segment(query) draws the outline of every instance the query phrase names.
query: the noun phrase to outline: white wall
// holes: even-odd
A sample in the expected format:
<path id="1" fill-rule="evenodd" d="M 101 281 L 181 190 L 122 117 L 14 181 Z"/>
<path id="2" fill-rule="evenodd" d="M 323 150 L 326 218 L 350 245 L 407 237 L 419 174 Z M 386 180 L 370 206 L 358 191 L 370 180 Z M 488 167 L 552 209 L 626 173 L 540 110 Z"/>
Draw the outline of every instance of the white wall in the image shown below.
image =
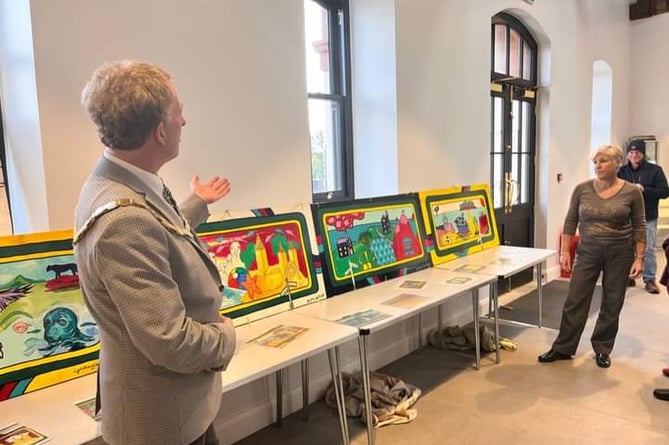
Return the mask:
<path id="1" fill-rule="evenodd" d="M 397 44 L 397 86 L 399 141 L 399 192 L 419 189 L 489 181 L 490 113 L 490 19 L 496 12 L 507 11 L 524 21 L 539 42 L 541 48 L 537 166 L 536 246 L 556 248 L 569 196 L 575 184 L 588 178 L 590 111 L 593 57 L 604 58 L 613 66 L 615 87 L 613 132 L 617 137 L 626 133 L 626 105 L 629 58 L 627 0 L 578 0 L 544 1 L 530 5 L 520 0 L 479 0 L 473 3 L 450 0 L 422 0 L 418 3 L 395 0 Z M 556 179 L 561 172 L 564 179 L 560 184 Z"/>
<path id="2" fill-rule="evenodd" d="M 144 60 L 159 64 L 172 73 L 185 105 L 186 128 L 183 133 L 180 157 L 160 171 L 178 198 L 186 196 L 191 176 L 196 173 L 205 178 L 218 174 L 230 177 L 232 193 L 213 207 L 213 214 L 229 209 L 292 205 L 311 202 L 309 137 L 307 121 L 302 0 L 269 1 L 265 0 L 199 0 L 195 3 L 176 0 L 32 0 L 36 75 L 48 202 L 59 204 L 48 209 L 50 229 L 71 227 L 78 190 L 102 151 L 94 129 L 79 104 L 80 91 L 94 69 L 104 61 L 120 59 Z"/>
<path id="3" fill-rule="evenodd" d="M 227 208 L 284 207 L 311 200 L 305 73 L 302 0 L 197 0 L 31 0 L 38 116 L 10 122 L 20 110 L 12 85 L 20 76 L 6 69 L 7 48 L 1 47 L 3 94 L 9 137 L 19 130 L 21 137 L 11 139 L 18 176 L 30 179 L 23 199 L 26 231 L 70 227 L 79 188 L 102 150 L 91 125 L 78 104 L 80 91 L 93 69 L 103 61 L 122 58 L 141 59 L 161 64 L 173 74 L 184 101 L 187 124 L 183 134 L 182 154 L 161 172 L 178 196 L 184 196 L 192 173 L 228 175 L 234 188 L 230 196 L 214 208 L 214 214 Z M 590 108 L 593 60 L 604 59 L 613 68 L 614 86 L 612 135 L 621 139 L 632 131 L 652 132 L 669 141 L 669 125 L 663 112 L 669 93 L 660 76 L 669 68 L 668 56 L 647 43 L 667 41 L 669 14 L 633 24 L 631 60 L 627 0 L 543 0 L 530 5 L 521 0 L 353 0 L 354 114 L 356 122 L 356 162 L 366 164 L 382 158 L 382 162 L 356 175 L 364 196 L 489 181 L 489 100 L 490 18 L 504 9 L 525 21 L 541 44 L 537 169 L 537 247 L 555 247 L 571 189 L 588 176 Z M 273 386 L 269 378 L 225 395 L 219 423 L 224 429 L 226 443 L 235 441 L 272 421 Z M 414 320 L 372 338 L 370 363 L 374 369 L 397 358 L 416 345 Z M 470 320 L 468 295 L 446 306 L 444 324 L 462 324 Z M 318 398 L 329 379 L 325 359 L 321 355 L 312 362 L 312 400 Z M 298 368 L 290 368 L 286 413 L 299 408 Z M 632 81 L 640 86 L 632 94 L 629 131 L 627 122 L 630 59 L 634 67 Z M 357 350 L 350 345 L 343 351 L 346 369 L 357 368 Z M 424 329 L 435 326 L 434 314 L 426 314 Z M 24 4 L 28 0 L 0 0 L 2 6 Z M 564 174 L 564 181 L 557 184 L 556 173 Z M 660 145 L 660 158 L 668 156 Z M 27 158 L 29 147 L 37 154 Z"/>
<path id="4" fill-rule="evenodd" d="M 669 14 L 662 14 L 657 16 L 632 22 L 632 56 L 630 68 L 631 81 L 634 86 L 629 102 L 630 116 L 629 135 L 646 134 L 655 134 L 659 140 L 658 155 L 658 163 L 667 171 L 669 167 L 669 84 L 667 80 L 669 69 L 669 53 L 666 48 L 666 44 L 669 40 Z"/>

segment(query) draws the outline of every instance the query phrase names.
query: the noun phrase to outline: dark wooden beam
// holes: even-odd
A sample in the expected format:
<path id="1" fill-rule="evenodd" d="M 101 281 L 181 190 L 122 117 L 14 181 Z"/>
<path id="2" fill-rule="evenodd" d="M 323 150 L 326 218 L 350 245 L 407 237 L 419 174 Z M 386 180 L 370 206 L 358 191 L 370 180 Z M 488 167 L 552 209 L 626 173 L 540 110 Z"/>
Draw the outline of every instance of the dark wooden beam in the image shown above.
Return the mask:
<path id="1" fill-rule="evenodd" d="M 669 0 L 637 0 L 636 3 L 629 5 L 629 16 L 630 20 L 634 20 L 646 18 L 659 14 L 669 12 Z"/>

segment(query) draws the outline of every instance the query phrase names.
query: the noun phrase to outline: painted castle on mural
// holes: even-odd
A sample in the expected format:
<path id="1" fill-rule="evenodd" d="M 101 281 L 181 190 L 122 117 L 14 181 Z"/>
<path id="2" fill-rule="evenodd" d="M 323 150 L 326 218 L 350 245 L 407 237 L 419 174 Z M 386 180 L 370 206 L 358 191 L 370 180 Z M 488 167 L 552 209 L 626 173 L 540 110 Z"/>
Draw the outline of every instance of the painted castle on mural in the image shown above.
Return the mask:
<path id="1" fill-rule="evenodd" d="M 217 267 L 224 285 L 221 311 L 232 316 L 243 314 L 294 298 L 298 298 L 307 291 L 313 291 L 315 286 L 313 268 L 303 218 L 272 216 L 264 218 L 248 218 L 236 219 L 202 225 L 198 228 L 199 236 Z"/>

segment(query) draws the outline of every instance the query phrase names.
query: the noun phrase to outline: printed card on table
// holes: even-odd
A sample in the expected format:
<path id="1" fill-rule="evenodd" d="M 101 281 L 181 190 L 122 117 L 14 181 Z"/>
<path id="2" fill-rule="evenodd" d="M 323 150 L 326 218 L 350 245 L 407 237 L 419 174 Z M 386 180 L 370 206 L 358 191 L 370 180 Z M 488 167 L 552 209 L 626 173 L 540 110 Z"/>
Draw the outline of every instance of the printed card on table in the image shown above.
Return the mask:
<path id="1" fill-rule="evenodd" d="M 8 431 L 4 429 L 0 434 L 0 445 L 34 445 L 46 443 L 51 439 L 33 429 L 26 426 L 16 426 Z"/>
<path id="2" fill-rule="evenodd" d="M 466 264 L 456 269 L 458 271 L 462 272 L 475 273 L 480 271 L 484 269 L 486 267 L 483 265 L 470 264 Z"/>
<path id="3" fill-rule="evenodd" d="M 87 415 L 96 421 L 101 421 L 101 413 L 95 415 L 95 409 L 96 399 L 97 398 L 94 397 L 78 402 L 75 405 L 80 409 Z"/>
<path id="4" fill-rule="evenodd" d="M 256 337 L 246 343 L 254 342 L 260 345 L 275 348 L 280 348 L 286 345 L 308 330 L 308 328 L 296 326 L 279 325 L 274 327 L 257 337 Z"/>
<path id="5" fill-rule="evenodd" d="M 404 293 L 383 302 L 382 304 L 406 309 L 411 309 L 415 307 L 419 306 L 425 303 L 429 299 L 420 295 L 408 294 Z"/>
<path id="6" fill-rule="evenodd" d="M 411 289 L 420 289 L 424 288 L 427 283 L 426 281 L 422 280 L 404 280 L 398 287 L 402 288 Z"/>
<path id="7" fill-rule="evenodd" d="M 339 319 L 335 320 L 335 322 L 355 327 L 360 327 L 389 317 L 390 315 L 386 313 L 381 312 L 374 309 L 366 309 L 368 310 L 361 311 L 343 316 Z"/>
<path id="8" fill-rule="evenodd" d="M 471 279 L 470 277 L 458 276 L 456 276 L 449 279 L 445 281 L 450 284 L 464 284 L 472 280 Z"/>
<path id="9" fill-rule="evenodd" d="M 513 258 L 507 257 L 498 257 L 489 262 L 489 264 L 494 265 L 510 265 L 515 264 L 517 260 Z"/>

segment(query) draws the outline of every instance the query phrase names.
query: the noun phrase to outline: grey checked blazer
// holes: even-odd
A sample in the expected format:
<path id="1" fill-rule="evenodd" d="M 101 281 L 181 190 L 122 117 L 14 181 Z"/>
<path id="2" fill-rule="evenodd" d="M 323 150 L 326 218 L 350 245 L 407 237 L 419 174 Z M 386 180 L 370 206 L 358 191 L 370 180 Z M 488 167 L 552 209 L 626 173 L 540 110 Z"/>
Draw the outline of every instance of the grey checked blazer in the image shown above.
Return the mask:
<path id="1" fill-rule="evenodd" d="M 217 414 L 221 400 L 221 377 L 217 371 L 226 368 L 234 352 L 236 339 L 232 325 L 218 323 L 218 309 L 221 303 L 220 278 L 216 268 L 197 240 L 171 233 L 145 208 L 128 206 L 118 208 L 100 217 L 79 241 L 74 250 L 86 305 L 97 323 L 100 333 L 100 382 L 103 438 L 111 445 L 175 445 L 188 444 L 204 433 Z M 82 188 L 75 218 L 75 231 L 79 231 L 86 221 L 97 208 L 120 198 L 129 198 L 152 204 L 166 218 L 181 227 L 182 223 L 170 206 L 130 171 L 102 158 Z M 208 216 L 206 204 L 193 194 L 182 206 L 182 213 L 194 228 Z"/>

